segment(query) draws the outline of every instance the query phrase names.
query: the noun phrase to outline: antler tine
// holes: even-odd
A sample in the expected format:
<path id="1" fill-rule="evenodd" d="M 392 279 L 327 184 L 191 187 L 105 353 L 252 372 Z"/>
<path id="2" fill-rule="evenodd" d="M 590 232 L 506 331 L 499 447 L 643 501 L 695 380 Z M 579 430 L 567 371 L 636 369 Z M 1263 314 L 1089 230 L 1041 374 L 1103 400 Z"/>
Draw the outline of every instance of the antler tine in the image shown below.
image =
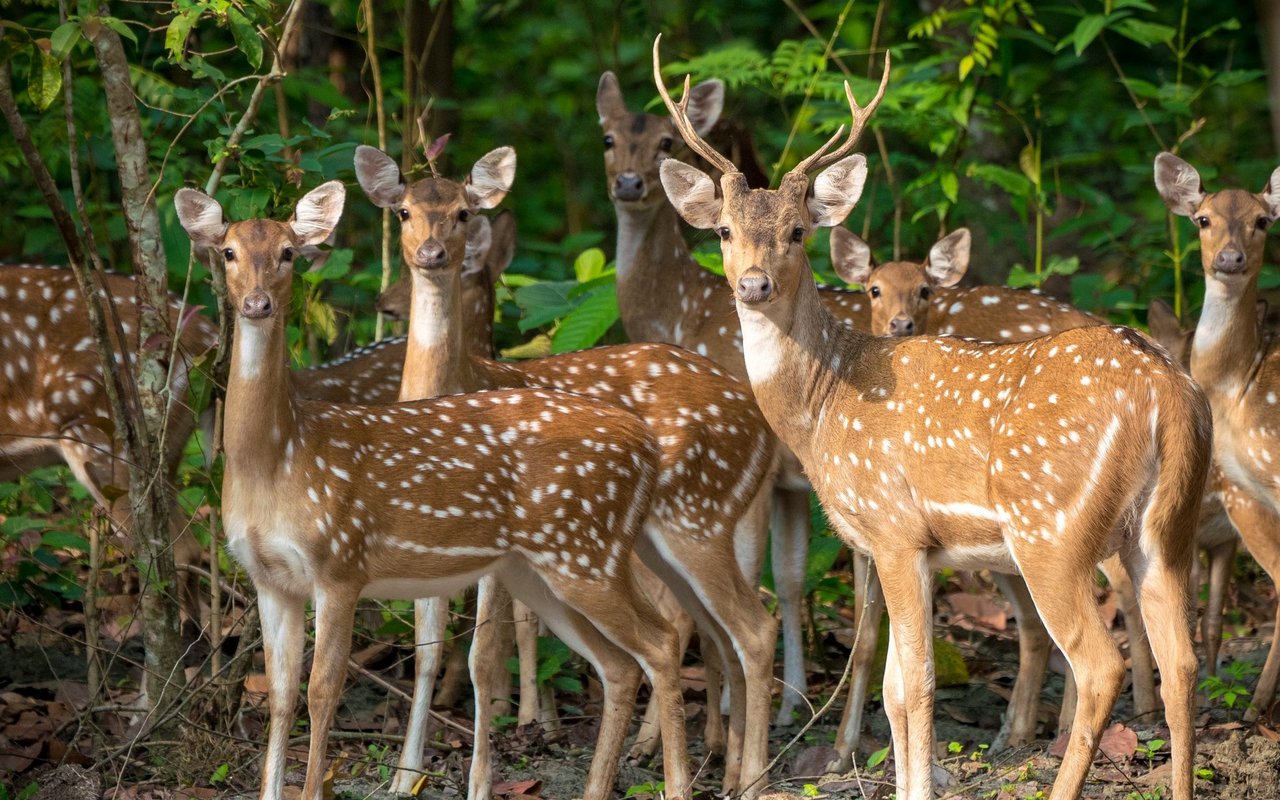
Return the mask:
<path id="1" fill-rule="evenodd" d="M 852 119 L 847 139 L 841 147 L 830 153 L 826 152 L 844 129 L 842 125 L 831 139 L 813 154 L 796 165 L 791 172 L 804 173 L 828 166 L 849 154 L 857 144 L 868 122 L 882 100 L 887 87 L 890 70 L 890 53 L 886 49 L 884 71 L 876 94 L 865 108 L 857 103 L 848 81 L 844 81 L 844 89 L 850 108 Z"/>
<path id="2" fill-rule="evenodd" d="M 653 72 L 656 85 L 677 129 L 688 146 L 724 174 L 737 173 L 738 169 L 730 160 L 719 153 L 699 136 L 687 116 L 687 110 L 690 99 L 690 76 L 685 75 L 683 96 L 679 104 L 675 103 L 670 96 L 661 75 L 659 48 L 662 34 L 658 34 L 653 45 Z"/>

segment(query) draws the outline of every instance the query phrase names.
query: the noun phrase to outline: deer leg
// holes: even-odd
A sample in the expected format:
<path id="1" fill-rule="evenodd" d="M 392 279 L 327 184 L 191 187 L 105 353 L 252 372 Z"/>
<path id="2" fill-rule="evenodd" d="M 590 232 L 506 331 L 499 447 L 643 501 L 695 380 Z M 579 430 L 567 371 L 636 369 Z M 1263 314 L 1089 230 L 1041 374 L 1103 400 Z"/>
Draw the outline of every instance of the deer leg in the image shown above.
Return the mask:
<path id="1" fill-rule="evenodd" d="M 866 555 L 855 551 L 853 555 L 855 568 L 855 591 L 854 616 L 857 621 L 848 696 L 839 726 L 835 747 L 838 757 L 826 767 L 828 772 L 846 772 L 852 768 L 861 732 L 867 693 L 873 673 L 873 666 L 879 641 L 880 627 L 884 614 L 884 597 L 874 562 Z"/>
<path id="2" fill-rule="evenodd" d="M 1228 541 L 1208 549 L 1209 582 L 1207 603 L 1202 622 L 1202 640 L 1206 657 L 1205 668 L 1208 675 L 1212 676 L 1217 674 L 1219 652 L 1222 640 L 1223 609 L 1234 562 L 1237 540 L 1234 536 Z"/>
<path id="3" fill-rule="evenodd" d="M 775 491 L 771 551 L 771 563 L 781 622 L 784 659 L 782 699 L 776 718 L 777 725 L 789 725 L 794 722 L 797 711 L 806 704 L 807 684 L 803 636 L 802 604 L 808 549 L 809 523 L 809 493 L 787 490 Z"/>
<path id="4" fill-rule="evenodd" d="M 1194 724 L 1196 682 L 1198 665 L 1190 634 L 1192 622 L 1189 612 L 1192 607 L 1190 587 L 1191 562 L 1195 557 L 1194 548 L 1187 547 L 1181 552 L 1174 548 L 1168 553 L 1144 553 L 1140 548 L 1129 552 L 1126 563 L 1140 598 L 1144 621 L 1152 634 L 1151 639 L 1161 674 L 1161 692 L 1165 708 L 1165 720 L 1169 727 L 1173 760 L 1172 794 L 1178 798 L 1191 798 L 1193 793 L 1195 735 Z M 1144 529 L 1141 543 L 1156 539 Z M 1187 530 L 1188 536 L 1194 536 L 1194 530 Z"/>
<path id="5" fill-rule="evenodd" d="M 259 612 L 263 634 L 266 674 L 268 679 L 270 723 L 266 755 L 262 775 L 261 800 L 278 800 L 282 797 L 288 739 L 295 716 L 295 708 L 299 692 L 305 636 L 305 599 L 286 595 L 265 587 L 258 587 Z"/>
<path id="6" fill-rule="evenodd" d="M 307 692 L 310 729 L 310 744 L 303 795 L 304 800 L 322 800 L 327 741 L 346 678 L 357 596 L 356 592 L 347 592 L 346 587 L 337 586 L 325 592 L 317 588 L 314 601 L 315 613 L 315 645 Z"/>
<path id="7" fill-rule="evenodd" d="M 994 574 L 993 578 L 1002 592 L 1013 606 L 1018 627 L 1019 667 L 1012 694 L 1002 726 L 992 744 L 993 753 L 1007 748 L 1025 746 L 1035 738 L 1039 700 L 1046 673 L 1051 642 L 1024 581 L 1019 576 Z"/>
<path id="8" fill-rule="evenodd" d="M 683 611 L 669 587 L 642 564 L 637 573 L 645 592 L 666 619 L 671 620 L 678 633 L 681 653 L 687 652 L 695 626 L 694 618 Z M 628 753 L 628 759 L 645 760 L 652 758 L 656 753 L 661 741 L 658 720 L 659 706 L 650 702 L 647 706 L 633 744 Z M 704 733 L 704 743 L 711 752 L 723 755 L 725 746 L 723 725 L 718 713 L 718 707 L 714 707 L 711 698 L 711 666 L 704 651 L 704 663 L 707 667 L 707 717 Z M 715 668 L 718 682 L 719 664 Z"/>
<path id="9" fill-rule="evenodd" d="M 513 599 L 512 610 L 519 666 L 519 700 L 517 719 L 520 726 L 532 725 L 541 721 L 538 698 L 537 659 L 538 620 L 524 603 Z"/>
<path id="10" fill-rule="evenodd" d="M 510 718 L 513 709 L 511 674 L 506 665 L 515 653 L 514 627 L 511 623 L 511 613 L 512 599 L 505 589 L 498 584 L 498 593 L 493 604 L 494 624 L 496 628 L 494 635 L 495 640 L 493 662 L 495 666 L 492 672 L 492 685 L 491 720 L 496 721 L 500 718 Z"/>
<path id="11" fill-rule="evenodd" d="M 1135 717 L 1150 718 L 1158 709 L 1151 646 L 1139 607 L 1136 591 L 1127 571 L 1121 562 L 1119 556 L 1113 556 L 1100 564 L 1100 568 L 1117 594 L 1128 634 L 1130 655 L 1132 666 L 1132 681 Z"/>
<path id="12" fill-rule="evenodd" d="M 917 550 L 895 552 L 886 548 L 874 554 L 890 619 L 889 655 L 885 675 L 885 704 L 892 728 L 896 769 L 897 797 L 903 800 L 933 800 L 932 764 L 934 741 L 933 709 L 934 705 L 934 681 L 932 632 L 931 573 L 925 552 Z"/>
<path id="13" fill-rule="evenodd" d="M 441 663 L 449 610 L 449 600 L 444 596 L 416 600 L 414 604 L 415 622 L 415 681 L 412 701 L 405 739 L 391 789 L 394 793 L 409 794 L 423 772 L 423 755 L 435 680 Z"/>
<path id="14" fill-rule="evenodd" d="M 1274 582 L 1280 580 L 1280 540 L 1276 539 L 1280 524 L 1280 518 L 1260 502 L 1242 492 L 1235 492 L 1238 497 L 1228 507 L 1228 515 L 1250 553 Z M 1280 649 L 1274 639 L 1244 718 L 1246 722 L 1255 722 L 1261 714 L 1267 712 L 1274 701 L 1280 676 Z M 1280 623 L 1280 607 L 1277 611 L 1277 622 Z"/>
<path id="15" fill-rule="evenodd" d="M 1071 731 L 1077 705 L 1078 691 L 1074 674 L 1069 665 L 1064 678 L 1064 686 L 1063 697 L 1060 708 L 1056 735 L 1061 736 Z"/>
<path id="16" fill-rule="evenodd" d="M 474 698 L 474 745 L 468 783 L 468 800 L 488 800 L 491 796 L 492 772 L 492 758 L 490 738 L 493 672 L 506 669 L 495 660 L 497 625 L 496 607 L 507 593 L 499 586 L 495 576 L 490 574 L 481 579 L 477 588 L 476 619 L 469 656 L 469 665 Z"/>

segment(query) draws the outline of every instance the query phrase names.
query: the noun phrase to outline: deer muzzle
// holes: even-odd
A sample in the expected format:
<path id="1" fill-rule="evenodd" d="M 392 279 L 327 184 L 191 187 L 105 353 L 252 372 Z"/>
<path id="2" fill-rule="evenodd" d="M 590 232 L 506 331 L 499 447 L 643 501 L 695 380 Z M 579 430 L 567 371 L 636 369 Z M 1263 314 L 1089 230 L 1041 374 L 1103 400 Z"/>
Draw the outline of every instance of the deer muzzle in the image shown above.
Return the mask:
<path id="1" fill-rule="evenodd" d="M 897 337 L 901 337 L 910 336 L 915 334 L 915 327 L 914 320 L 906 316 L 897 316 L 890 320 L 889 327 L 889 335 Z"/>
<path id="2" fill-rule="evenodd" d="M 418 246 L 414 253 L 413 261 L 415 266 L 424 269 L 440 269 L 448 264 L 448 253 L 443 243 L 434 239 L 429 239 Z"/>
<path id="3" fill-rule="evenodd" d="M 262 319 L 270 316 L 273 310 L 273 306 L 270 296 L 264 291 L 260 289 L 255 289 L 248 294 L 242 302 L 241 312 L 244 317 L 250 319 Z"/>
<path id="4" fill-rule="evenodd" d="M 751 267 L 738 280 L 735 288 L 737 297 L 740 302 L 751 305 L 767 302 L 773 295 L 775 288 L 774 284 L 768 275 L 758 267 Z"/>
<path id="5" fill-rule="evenodd" d="M 1245 271 L 1247 264 L 1247 260 L 1243 252 L 1237 248 L 1226 247 L 1219 251 L 1215 257 L 1213 263 L 1214 270 L 1219 273 L 1228 274 L 1238 274 Z"/>
<path id="6" fill-rule="evenodd" d="M 620 201 L 632 202 L 644 199 L 645 190 L 644 179 L 639 175 L 633 172 L 623 172 L 616 177 L 614 183 L 614 198 Z"/>

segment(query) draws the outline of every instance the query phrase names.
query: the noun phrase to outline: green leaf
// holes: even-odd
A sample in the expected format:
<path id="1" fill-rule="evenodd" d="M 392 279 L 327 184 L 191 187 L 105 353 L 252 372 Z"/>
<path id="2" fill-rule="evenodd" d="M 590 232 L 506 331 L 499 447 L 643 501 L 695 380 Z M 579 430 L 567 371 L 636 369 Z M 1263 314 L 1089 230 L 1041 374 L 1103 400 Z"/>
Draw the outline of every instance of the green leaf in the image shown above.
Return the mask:
<path id="1" fill-rule="evenodd" d="M 961 58 L 958 69 L 959 77 L 959 81 L 964 81 L 975 66 L 975 58 L 971 53 Z"/>
<path id="2" fill-rule="evenodd" d="M 604 270 L 606 259 L 604 252 L 599 248 L 591 248 L 582 252 L 575 260 L 573 267 L 576 278 L 582 284 L 600 276 Z"/>
<path id="3" fill-rule="evenodd" d="M 954 171 L 945 171 L 939 177 L 939 185 L 944 195 L 950 202 L 954 204 L 958 202 L 958 178 Z"/>
<path id="4" fill-rule="evenodd" d="M 564 316 L 574 309 L 575 304 L 570 298 L 570 294 L 578 285 L 576 281 L 544 281 L 515 289 L 515 302 L 523 309 L 524 313 L 519 323 L 519 330 L 525 332 L 549 323 Z"/>
<path id="5" fill-rule="evenodd" d="M 245 56 L 252 68 L 258 69 L 262 63 L 263 51 L 262 42 L 254 26 L 242 12 L 233 7 L 228 11 L 228 19 L 230 23 L 233 36 L 237 46 Z"/>
<path id="6" fill-rule="evenodd" d="M 82 536 L 73 532 L 55 530 L 46 532 L 41 539 L 41 544 L 45 547 L 53 549 L 71 549 L 88 552 L 89 548 L 89 541 Z"/>
<path id="7" fill-rule="evenodd" d="M 1068 39 L 1074 45 L 1074 49 L 1077 56 L 1081 55 L 1088 46 L 1101 32 L 1107 24 L 1107 16 L 1092 14 L 1082 18 Z"/>
<path id="8" fill-rule="evenodd" d="M 552 337 L 552 353 L 564 353 L 583 349 L 593 346 L 619 318 L 616 290 L 614 286 L 606 286 L 589 295 L 582 303 L 564 318 Z"/>
<path id="9" fill-rule="evenodd" d="M 873 769 L 883 763 L 887 757 L 891 747 L 890 744 L 874 752 L 868 757 L 867 764 L 867 769 Z"/>
<path id="10" fill-rule="evenodd" d="M 52 55 L 59 60 L 65 59 L 81 34 L 81 28 L 78 21 L 68 21 L 55 29 L 50 38 Z"/>
<path id="11" fill-rule="evenodd" d="M 199 15 L 197 11 L 183 11 L 174 17 L 167 28 L 165 38 L 165 46 L 172 57 L 180 62 L 183 60 L 186 42 Z"/>
<path id="12" fill-rule="evenodd" d="M 29 95 L 34 105 L 42 111 L 48 108 L 56 98 L 62 87 L 62 64 L 40 45 L 34 44 L 28 90 Z"/>
<path id="13" fill-rule="evenodd" d="M 1157 44 L 1171 44 L 1177 32 L 1176 28 L 1131 18 L 1118 21 L 1111 29 L 1131 40 L 1148 47 Z"/>
<path id="14" fill-rule="evenodd" d="M 138 41 L 136 36 L 132 30 L 120 19 L 112 16 L 98 18 L 100 22 L 124 38 L 130 40 L 133 44 L 137 45 Z"/>
<path id="15" fill-rule="evenodd" d="M 811 542 L 806 567 L 806 573 L 804 589 L 804 595 L 810 595 L 830 569 L 844 548 L 841 540 L 830 536 L 814 536 Z"/>
<path id="16" fill-rule="evenodd" d="M 1019 197 L 1027 197 L 1031 192 L 1034 186 L 1026 176 L 1005 167 L 993 164 L 977 164 L 969 167 L 966 173 L 968 177 L 976 179 L 988 184 L 997 186 L 1011 195 Z"/>
<path id="17" fill-rule="evenodd" d="M 30 530 L 43 527 L 46 523 L 44 520 L 30 518 L 22 516 L 10 516 L 2 523 L 0 523 L 0 533 L 8 537 Z"/>

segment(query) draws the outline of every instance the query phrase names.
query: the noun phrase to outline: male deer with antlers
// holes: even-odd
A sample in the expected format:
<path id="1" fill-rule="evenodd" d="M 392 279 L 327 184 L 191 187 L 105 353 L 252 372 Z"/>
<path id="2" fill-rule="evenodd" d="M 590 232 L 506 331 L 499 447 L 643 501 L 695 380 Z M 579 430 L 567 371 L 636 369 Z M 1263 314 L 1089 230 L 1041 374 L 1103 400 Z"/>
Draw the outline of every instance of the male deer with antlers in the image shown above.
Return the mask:
<path id="1" fill-rule="evenodd" d="M 772 458 L 772 435 L 744 386 L 706 360 L 675 347 L 658 344 L 612 346 L 509 364 L 466 353 L 461 286 L 467 251 L 485 247 L 489 225 L 476 212 L 496 205 L 507 193 L 515 172 L 515 152 L 501 147 L 475 162 L 465 183 L 430 176 L 407 184 L 394 160 L 375 148 L 362 146 L 356 152 L 356 174 L 373 204 L 394 210 L 401 221 L 401 255 L 411 275 L 410 323 L 403 396 L 429 397 L 449 392 L 518 387 L 549 387 L 592 396 L 644 419 L 662 450 L 661 468 L 652 508 L 635 552 L 674 592 L 724 658 L 732 702 L 726 758 L 725 789 L 751 798 L 760 790 L 767 763 L 767 736 L 775 626 L 739 567 L 739 543 L 757 548 L 758 494 Z M 738 534 L 743 519 L 751 525 L 749 534 Z"/>
<path id="2" fill-rule="evenodd" d="M 658 450 L 643 425 L 632 416 L 580 396 L 541 390 L 507 391 L 384 406 L 335 405 L 296 399 L 286 365 L 285 319 L 290 300 L 293 255 L 300 247 L 323 240 L 339 220 L 345 191 L 335 180 L 303 196 L 290 223 L 260 220 L 226 224 L 217 202 L 196 190 L 181 189 L 175 198 L 180 220 L 197 247 L 216 250 L 226 262 L 229 294 L 238 319 L 226 403 L 224 505 L 229 548 L 246 567 L 258 591 L 270 684 L 271 723 L 261 796 L 274 800 L 282 794 L 285 756 L 303 655 L 306 601 L 314 600 L 317 644 L 308 689 L 312 734 L 303 796 L 320 799 L 326 740 L 341 690 L 356 600 L 363 595 L 410 598 L 449 593 L 491 571 L 599 669 L 606 695 L 600 736 L 584 797 L 609 798 L 641 669 L 650 677 L 662 714 L 667 791 L 684 797 L 689 785 L 675 632 L 636 591 L 628 560 L 657 476 Z M 488 744 L 477 740 L 469 797 L 489 797 Z M 489 681 L 476 680 L 477 708 L 484 708 Z M 589 462 L 597 468 L 587 475 L 575 468 Z M 500 665 L 472 664 L 482 674 Z"/>
<path id="3" fill-rule="evenodd" d="M 1280 522 L 1280 392 L 1280 351 L 1263 327 L 1258 310 L 1258 284 L 1269 226 L 1280 214 L 1280 167 L 1274 171 L 1261 194 L 1234 188 L 1206 194 L 1196 168 L 1167 151 L 1155 158 L 1155 184 L 1165 204 L 1176 214 L 1190 217 L 1198 226 L 1206 288 L 1203 309 L 1190 346 L 1190 371 L 1208 396 L 1214 419 L 1214 462 L 1232 491 L 1225 511 L 1248 549 L 1274 582 L 1280 578 L 1280 540 L 1275 533 Z M 1251 721 L 1271 707 L 1280 681 L 1280 650 L 1273 641 L 1245 718 Z"/>
<path id="4" fill-rule="evenodd" d="M 668 95 L 659 70 L 658 39 L 654 45 L 654 81 L 688 144 L 722 171 L 720 198 L 710 176 L 671 159 L 661 165 L 662 183 L 680 214 L 695 227 L 716 230 L 722 241 L 726 277 L 735 294 L 752 388 L 769 422 L 803 462 L 830 519 L 846 541 L 874 557 L 891 619 L 884 695 L 897 760 L 897 796 L 903 800 L 932 799 L 933 711 L 931 571 L 940 565 L 1021 573 L 1047 627 L 1085 688 L 1052 798 L 1077 797 L 1123 678 L 1124 664 L 1100 617 L 1092 593 L 1094 565 L 1118 551 L 1134 579 L 1164 678 L 1162 687 L 1174 755 L 1173 796 L 1192 796 L 1194 685 L 1197 667 L 1189 633 L 1189 587 L 1194 523 L 1210 454 L 1210 414 L 1202 394 L 1163 352 L 1131 329 L 1086 327 L 1021 344 L 997 345 L 929 337 L 878 339 L 841 326 L 820 303 L 802 242 L 813 227 L 839 225 L 860 195 L 866 176 L 865 157 L 850 153 L 881 96 L 862 109 L 845 86 L 854 121 L 847 139 L 832 152 L 843 130 L 785 175 L 778 190 L 750 190 L 730 162 L 699 140 L 679 106 Z M 822 169 L 811 185 L 807 173 Z"/>

